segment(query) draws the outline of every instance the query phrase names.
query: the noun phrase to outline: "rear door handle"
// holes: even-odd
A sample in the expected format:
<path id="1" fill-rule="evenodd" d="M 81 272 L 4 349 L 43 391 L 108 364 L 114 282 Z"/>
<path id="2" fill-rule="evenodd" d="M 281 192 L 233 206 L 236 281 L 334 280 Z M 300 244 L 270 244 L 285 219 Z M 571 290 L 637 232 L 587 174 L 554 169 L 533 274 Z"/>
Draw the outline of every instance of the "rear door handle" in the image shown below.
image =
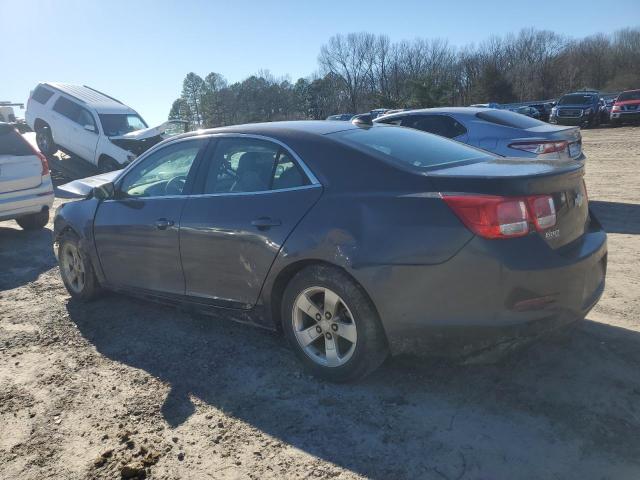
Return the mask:
<path id="1" fill-rule="evenodd" d="M 279 226 L 281 225 L 281 221 L 277 219 L 273 219 L 269 217 L 261 217 L 252 221 L 251 224 L 256 227 L 260 230 L 264 230 L 268 229 L 272 227 Z"/>
<path id="2" fill-rule="evenodd" d="M 174 225 L 174 221 L 173 220 L 169 220 L 165 218 L 160 218 L 162 219 L 158 219 L 155 223 L 155 227 L 159 230 L 165 230 L 169 227 L 170 227 Z"/>

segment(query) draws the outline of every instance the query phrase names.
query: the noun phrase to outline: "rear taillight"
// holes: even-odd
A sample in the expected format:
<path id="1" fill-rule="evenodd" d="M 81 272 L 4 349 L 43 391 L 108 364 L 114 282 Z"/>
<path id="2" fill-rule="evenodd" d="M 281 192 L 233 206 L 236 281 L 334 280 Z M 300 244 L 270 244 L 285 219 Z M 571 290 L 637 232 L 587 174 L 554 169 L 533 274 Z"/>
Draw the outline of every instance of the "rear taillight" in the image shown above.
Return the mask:
<path id="1" fill-rule="evenodd" d="M 23 138 L 23 139 L 29 146 L 33 152 L 35 156 L 37 156 L 41 163 L 42 168 L 41 173 L 42 176 L 48 175 L 50 173 L 50 169 L 46 157 L 39 151 L 34 148 L 32 144 L 28 142 Z"/>
<path id="2" fill-rule="evenodd" d="M 43 176 L 47 175 L 51 172 L 50 171 L 46 157 L 41 153 L 40 152 L 36 152 L 36 156 L 38 157 L 41 162 L 42 168 L 41 175 Z"/>
<path id="3" fill-rule="evenodd" d="M 568 141 L 536 141 L 534 142 L 515 142 L 510 144 L 509 147 L 510 148 L 537 154 L 545 154 L 565 151 L 568 147 Z"/>
<path id="4" fill-rule="evenodd" d="M 443 199 L 465 225 L 473 232 L 482 237 L 492 239 L 520 237 L 529 233 L 531 223 L 538 232 L 545 230 L 555 225 L 556 221 L 556 213 L 553 198 L 549 195 L 540 195 L 524 197 L 509 197 L 482 195 L 468 195 L 442 194 Z"/>
<path id="5" fill-rule="evenodd" d="M 615 112 L 621 111 L 621 106 L 617 105 L 615 105 L 612 107 L 612 111 Z"/>

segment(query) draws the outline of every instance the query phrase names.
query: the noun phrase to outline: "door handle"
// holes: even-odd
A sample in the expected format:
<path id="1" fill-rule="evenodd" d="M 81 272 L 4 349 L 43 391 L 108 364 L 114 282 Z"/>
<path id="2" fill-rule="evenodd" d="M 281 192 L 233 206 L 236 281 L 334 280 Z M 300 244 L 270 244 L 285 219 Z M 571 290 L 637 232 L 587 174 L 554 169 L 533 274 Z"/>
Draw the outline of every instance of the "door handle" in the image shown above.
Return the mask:
<path id="1" fill-rule="evenodd" d="M 252 221 L 251 224 L 256 227 L 260 230 L 264 230 L 268 229 L 272 227 L 279 226 L 281 225 L 281 220 L 273 219 L 269 217 L 261 217 Z"/>
<path id="2" fill-rule="evenodd" d="M 165 230 L 169 227 L 170 227 L 174 225 L 174 221 L 163 218 L 156 220 L 155 225 L 156 229 L 161 230 Z"/>

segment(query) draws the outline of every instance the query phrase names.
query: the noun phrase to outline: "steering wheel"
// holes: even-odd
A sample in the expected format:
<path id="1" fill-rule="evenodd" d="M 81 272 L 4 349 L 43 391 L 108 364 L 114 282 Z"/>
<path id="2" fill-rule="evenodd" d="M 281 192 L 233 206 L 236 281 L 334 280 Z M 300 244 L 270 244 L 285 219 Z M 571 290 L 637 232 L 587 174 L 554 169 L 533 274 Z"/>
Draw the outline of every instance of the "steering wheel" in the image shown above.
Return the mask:
<path id="1" fill-rule="evenodd" d="M 166 183 L 165 188 L 165 195 L 180 195 L 184 188 L 186 181 L 186 175 L 180 175 L 172 178 Z"/>

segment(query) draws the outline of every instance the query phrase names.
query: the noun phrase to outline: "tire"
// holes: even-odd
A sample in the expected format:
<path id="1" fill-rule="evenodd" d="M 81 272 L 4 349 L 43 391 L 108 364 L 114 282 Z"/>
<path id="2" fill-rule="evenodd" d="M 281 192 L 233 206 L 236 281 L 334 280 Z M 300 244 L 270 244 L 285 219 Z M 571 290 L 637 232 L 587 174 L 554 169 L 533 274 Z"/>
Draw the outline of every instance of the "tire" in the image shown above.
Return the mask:
<path id="1" fill-rule="evenodd" d="M 44 228 L 47 224 L 49 220 L 49 209 L 44 209 L 43 211 L 33 214 L 26 215 L 18 218 L 17 217 L 16 221 L 22 229 L 29 231 L 30 230 L 38 230 Z"/>
<path id="2" fill-rule="evenodd" d="M 59 150 L 58 146 L 54 143 L 52 135 L 51 130 L 48 126 L 44 126 L 37 129 L 36 134 L 36 142 L 38 147 L 42 153 L 46 156 L 50 156 L 55 154 Z"/>
<path id="3" fill-rule="evenodd" d="M 313 375 L 332 382 L 346 382 L 362 379 L 381 365 L 388 355 L 388 343 L 377 312 L 364 290 L 345 273 L 337 268 L 321 265 L 313 265 L 305 268 L 296 274 L 288 284 L 283 297 L 281 316 L 285 335 L 300 360 Z M 327 300 L 327 295 L 331 295 L 331 300 Z"/>
<path id="4" fill-rule="evenodd" d="M 60 273 L 65 286 L 72 298 L 84 302 L 92 300 L 101 293 L 101 288 L 97 279 L 91 262 L 82 251 L 79 245 L 79 239 L 73 232 L 64 232 L 58 242 L 58 260 L 60 268 Z"/>
<path id="5" fill-rule="evenodd" d="M 107 173 L 112 171 L 119 170 L 123 168 L 117 161 L 110 157 L 105 156 L 99 159 L 98 165 L 98 169 L 100 173 Z"/>

